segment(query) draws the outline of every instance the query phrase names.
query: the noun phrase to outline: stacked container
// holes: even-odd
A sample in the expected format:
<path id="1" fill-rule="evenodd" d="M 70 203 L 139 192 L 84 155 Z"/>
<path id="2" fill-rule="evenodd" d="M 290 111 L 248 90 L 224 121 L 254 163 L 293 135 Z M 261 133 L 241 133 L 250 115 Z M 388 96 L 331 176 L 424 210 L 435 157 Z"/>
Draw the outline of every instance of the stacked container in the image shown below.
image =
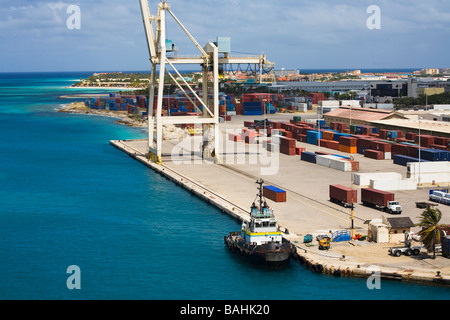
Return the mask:
<path id="1" fill-rule="evenodd" d="M 280 137 L 280 152 L 284 154 L 291 155 L 296 155 L 296 140 L 292 138 L 284 137 Z"/>
<path id="2" fill-rule="evenodd" d="M 339 151 L 345 152 L 353 154 L 353 153 L 357 153 L 357 138 L 351 137 L 341 136 L 339 139 Z"/>

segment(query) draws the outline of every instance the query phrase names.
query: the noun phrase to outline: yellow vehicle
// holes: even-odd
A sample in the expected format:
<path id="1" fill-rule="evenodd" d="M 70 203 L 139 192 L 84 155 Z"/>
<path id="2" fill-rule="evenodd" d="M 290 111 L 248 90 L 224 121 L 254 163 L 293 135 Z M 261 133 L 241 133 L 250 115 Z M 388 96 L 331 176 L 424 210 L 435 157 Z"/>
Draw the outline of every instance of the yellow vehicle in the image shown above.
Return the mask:
<path id="1" fill-rule="evenodd" d="M 332 240 L 330 237 L 324 237 L 320 239 L 319 240 L 319 249 L 322 250 L 329 250 L 331 248 L 331 244 Z"/>
<path id="2" fill-rule="evenodd" d="M 203 130 L 200 128 L 187 128 L 185 129 L 188 133 L 188 134 L 192 136 L 193 135 L 197 135 L 202 134 Z"/>

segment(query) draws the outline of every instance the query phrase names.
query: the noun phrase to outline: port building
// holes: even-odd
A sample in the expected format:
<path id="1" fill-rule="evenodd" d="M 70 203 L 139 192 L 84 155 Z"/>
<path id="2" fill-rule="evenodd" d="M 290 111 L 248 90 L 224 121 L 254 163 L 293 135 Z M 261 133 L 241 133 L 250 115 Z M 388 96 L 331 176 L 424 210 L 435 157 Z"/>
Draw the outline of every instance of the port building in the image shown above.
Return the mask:
<path id="1" fill-rule="evenodd" d="M 356 107 L 346 106 L 340 106 L 340 107 L 324 114 L 324 119 L 326 126 L 333 122 L 337 122 L 344 123 L 348 126 L 355 125 L 371 125 L 375 121 L 394 119 L 409 119 L 401 114 L 397 112 L 387 110 Z"/>

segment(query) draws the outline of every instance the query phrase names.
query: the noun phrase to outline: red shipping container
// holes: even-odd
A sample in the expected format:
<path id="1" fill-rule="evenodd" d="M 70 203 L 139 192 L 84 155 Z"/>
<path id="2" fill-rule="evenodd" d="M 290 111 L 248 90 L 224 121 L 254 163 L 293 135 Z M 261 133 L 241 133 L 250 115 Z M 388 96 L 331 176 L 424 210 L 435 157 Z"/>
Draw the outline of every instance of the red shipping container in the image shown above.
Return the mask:
<path id="1" fill-rule="evenodd" d="M 395 195 L 391 192 L 379 190 L 371 188 L 362 188 L 361 191 L 361 201 L 362 201 L 364 205 L 375 205 L 383 207 L 387 206 L 389 201 L 394 201 Z"/>
<path id="2" fill-rule="evenodd" d="M 359 170 L 359 162 L 354 160 L 350 160 L 351 166 L 352 168 L 352 172 L 358 172 Z"/>
<path id="3" fill-rule="evenodd" d="M 407 156 L 408 154 L 408 145 L 404 144 L 395 144 L 391 146 L 391 150 L 392 156 L 396 155 L 397 154 Z"/>
<path id="4" fill-rule="evenodd" d="M 288 155 L 296 155 L 296 149 L 294 146 L 293 148 L 286 146 L 281 146 L 280 144 L 280 153 L 282 153 Z"/>
<path id="5" fill-rule="evenodd" d="M 435 137 L 434 140 L 434 144 L 441 146 L 446 146 L 448 142 L 450 139 L 443 137 Z"/>
<path id="6" fill-rule="evenodd" d="M 376 139 L 375 138 L 365 137 L 358 137 L 357 143 L 357 147 L 368 148 L 370 148 L 370 145 L 372 141 L 376 141 Z"/>
<path id="7" fill-rule="evenodd" d="M 281 123 L 279 122 L 270 121 L 270 124 L 272 128 L 277 129 L 281 129 Z"/>
<path id="8" fill-rule="evenodd" d="M 297 155 L 301 155 L 302 152 L 307 150 L 305 149 L 307 148 L 296 147 L 295 150 L 296 148 L 296 153 Z"/>
<path id="9" fill-rule="evenodd" d="M 405 138 L 408 140 L 415 140 L 415 138 L 417 135 L 416 133 L 410 132 L 406 132 Z"/>
<path id="10" fill-rule="evenodd" d="M 335 202 L 339 202 L 345 205 L 351 205 L 351 203 L 357 203 L 357 190 L 353 190 L 350 188 L 340 185 L 336 184 L 338 185 L 330 185 L 329 188 L 329 193 L 330 201 Z"/>
<path id="11" fill-rule="evenodd" d="M 250 137 L 254 137 L 256 136 L 256 132 L 253 130 L 246 129 L 242 129 L 242 136 L 244 137 L 248 136 Z"/>
<path id="12" fill-rule="evenodd" d="M 327 144 L 327 148 L 329 148 L 335 150 L 339 150 L 339 142 L 337 141 L 328 141 Z"/>
<path id="13" fill-rule="evenodd" d="M 418 157 L 418 154 L 419 146 L 413 145 L 408 145 L 408 152 L 407 156 L 408 156 L 416 158 Z"/>
<path id="14" fill-rule="evenodd" d="M 421 147 L 428 147 L 432 144 L 434 144 L 434 136 L 428 135 L 420 135 L 420 142 L 419 140 L 419 136 L 416 136 L 415 141 L 420 144 Z"/>
<path id="15" fill-rule="evenodd" d="M 236 134 L 230 133 L 229 136 L 229 140 L 236 142 L 241 141 L 242 141 L 241 138 L 242 137 L 238 134 Z"/>
<path id="16" fill-rule="evenodd" d="M 367 149 L 364 150 L 364 155 L 365 157 L 377 160 L 383 160 L 384 158 L 384 152 L 375 150 Z"/>
<path id="17" fill-rule="evenodd" d="M 285 146 L 291 148 L 295 148 L 296 144 L 296 140 L 292 138 L 284 137 L 280 137 L 280 146 Z"/>
<path id="18" fill-rule="evenodd" d="M 339 143 L 346 146 L 355 147 L 357 146 L 357 141 L 358 139 L 354 137 L 350 137 L 343 136 L 339 137 Z"/>
<path id="19" fill-rule="evenodd" d="M 297 141 L 302 142 L 306 142 L 307 140 L 307 135 L 305 134 L 297 134 L 295 138 Z"/>
<path id="20" fill-rule="evenodd" d="M 379 137 L 382 139 L 386 139 L 387 137 L 387 131 L 389 130 L 385 129 L 380 129 L 378 135 L 379 133 Z"/>
<path id="21" fill-rule="evenodd" d="M 251 136 L 245 136 L 244 139 L 245 143 L 250 144 L 251 144 L 255 143 L 256 139 L 253 135 L 253 137 Z"/>
<path id="22" fill-rule="evenodd" d="M 448 148 L 444 145 L 431 144 L 430 147 L 434 149 L 446 150 Z"/>
<path id="23" fill-rule="evenodd" d="M 278 202 L 286 202 L 286 192 L 283 190 L 276 188 L 275 188 L 272 186 L 264 186 L 263 189 L 263 196 L 273 201 Z"/>
<path id="24" fill-rule="evenodd" d="M 372 141 L 370 145 L 370 149 L 377 150 L 385 152 L 391 152 L 391 144 L 386 142 L 376 141 Z"/>

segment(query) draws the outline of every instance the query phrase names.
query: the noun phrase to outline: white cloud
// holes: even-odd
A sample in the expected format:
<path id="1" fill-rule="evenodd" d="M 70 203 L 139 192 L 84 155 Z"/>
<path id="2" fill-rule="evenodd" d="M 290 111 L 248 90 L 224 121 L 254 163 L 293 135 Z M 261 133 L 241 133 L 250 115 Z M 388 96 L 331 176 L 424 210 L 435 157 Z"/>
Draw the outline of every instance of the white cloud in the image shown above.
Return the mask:
<path id="1" fill-rule="evenodd" d="M 445 53 L 450 49 L 448 41 L 450 29 L 450 3 L 446 0 L 419 1 L 415 0 L 342 0 L 338 2 L 327 0 L 281 0 L 277 1 L 261 0 L 206 0 L 190 1 L 174 0 L 169 2 L 172 10 L 202 46 L 218 36 L 230 36 L 232 51 L 258 54 L 263 52 L 278 66 L 305 68 L 305 66 L 320 67 L 361 66 L 377 63 L 382 67 L 402 63 L 406 65 L 448 63 Z M 62 52 L 69 64 L 76 68 L 92 67 L 96 65 L 107 66 L 111 69 L 148 68 L 148 55 L 139 5 L 139 1 L 101 0 L 93 1 L 79 0 L 74 3 L 63 1 L 52 1 L 10 0 L 0 2 L 0 41 L 5 59 L 12 61 L 18 56 L 26 57 L 35 66 L 42 55 L 53 55 L 57 61 Z M 197 53 L 196 49 L 168 15 L 168 36 L 180 49 L 179 55 Z M 66 24 L 67 14 L 65 9 L 70 4 L 77 4 L 81 9 L 81 30 L 68 30 Z M 366 26 L 367 6 L 377 4 L 381 10 L 381 30 L 368 30 Z M 156 16 L 157 1 L 150 0 L 151 14 Z M 427 55 L 425 48 L 440 50 Z"/>

